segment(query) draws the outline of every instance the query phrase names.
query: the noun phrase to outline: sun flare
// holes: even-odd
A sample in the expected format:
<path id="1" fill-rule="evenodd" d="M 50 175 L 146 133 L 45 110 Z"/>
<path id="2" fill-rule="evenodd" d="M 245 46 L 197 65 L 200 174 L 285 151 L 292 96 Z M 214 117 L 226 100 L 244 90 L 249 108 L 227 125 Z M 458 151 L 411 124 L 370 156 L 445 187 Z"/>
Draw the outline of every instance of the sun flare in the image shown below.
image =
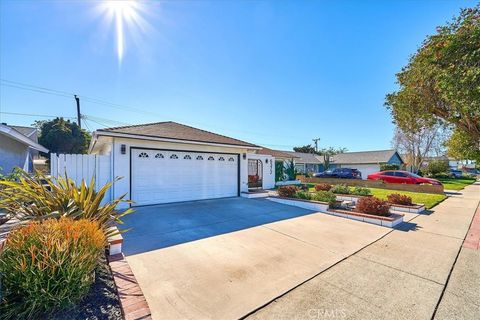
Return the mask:
<path id="1" fill-rule="evenodd" d="M 116 52 L 119 63 L 121 63 L 124 56 L 126 45 L 126 34 L 128 30 L 137 27 L 142 27 L 142 24 L 146 21 L 141 17 L 142 5 L 140 1 L 130 0 L 103 0 L 100 5 L 101 12 L 106 16 L 108 20 L 114 24 L 115 35 L 116 39 Z M 133 31 L 129 32 L 133 33 Z"/>

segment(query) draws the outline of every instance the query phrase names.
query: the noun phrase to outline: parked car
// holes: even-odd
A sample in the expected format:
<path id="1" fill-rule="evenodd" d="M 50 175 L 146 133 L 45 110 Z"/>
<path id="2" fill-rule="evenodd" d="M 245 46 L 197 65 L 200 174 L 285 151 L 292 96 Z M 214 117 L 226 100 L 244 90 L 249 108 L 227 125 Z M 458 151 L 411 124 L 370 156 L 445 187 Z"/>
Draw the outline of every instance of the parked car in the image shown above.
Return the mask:
<path id="1" fill-rule="evenodd" d="M 460 170 L 452 169 L 450 169 L 450 174 L 455 178 L 462 178 L 463 174 L 464 173 Z"/>
<path id="2" fill-rule="evenodd" d="M 368 175 L 367 179 L 372 180 L 381 180 L 387 183 L 410 184 L 424 184 L 439 185 L 443 185 L 439 180 L 429 178 L 425 178 L 413 173 L 405 171 L 395 170 L 390 170 L 388 171 L 384 171 L 378 172 Z"/>
<path id="3" fill-rule="evenodd" d="M 313 176 L 317 177 L 330 178 L 334 178 L 355 179 L 361 179 L 362 177 L 361 173 L 359 170 L 350 168 L 336 168 L 334 169 L 325 171 L 320 173 L 317 173 Z"/>

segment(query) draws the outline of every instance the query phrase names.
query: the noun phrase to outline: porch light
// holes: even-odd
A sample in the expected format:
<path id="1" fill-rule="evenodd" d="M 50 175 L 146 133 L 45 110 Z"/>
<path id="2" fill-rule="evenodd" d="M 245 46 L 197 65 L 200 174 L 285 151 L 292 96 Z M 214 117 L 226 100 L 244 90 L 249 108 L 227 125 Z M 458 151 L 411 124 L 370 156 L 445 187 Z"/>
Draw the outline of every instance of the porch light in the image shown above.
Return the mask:
<path id="1" fill-rule="evenodd" d="M 246 153 L 243 153 L 242 157 L 245 161 L 247 156 Z"/>
<path id="2" fill-rule="evenodd" d="M 126 146 L 127 145 L 123 144 L 121 146 L 121 154 L 126 154 Z"/>

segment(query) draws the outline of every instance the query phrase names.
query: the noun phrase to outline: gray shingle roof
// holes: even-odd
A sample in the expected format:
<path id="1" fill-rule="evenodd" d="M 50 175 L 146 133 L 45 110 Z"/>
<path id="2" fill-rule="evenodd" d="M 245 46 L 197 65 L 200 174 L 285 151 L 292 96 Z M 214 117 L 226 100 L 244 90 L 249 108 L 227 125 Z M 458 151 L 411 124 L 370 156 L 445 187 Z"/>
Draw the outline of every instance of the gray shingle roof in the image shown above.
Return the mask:
<path id="1" fill-rule="evenodd" d="M 247 142 L 214 133 L 200 129 L 178 123 L 169 121 L 170 122 L 161 122 L 145 124 L 126 126 L 101 129 L 97 130 L 98 135 L 107 132 L 134 135 L 145 137 L 164 138 L 168 139 L 201 142 L 232 145 L 258 148 L 258 146 Z"/>
<path id="2" fill-rule="evenodd" d="M 295 159 L 295 162 L 300 163 L 319 164 L 323 164 L 323 157 L 309 153 L 304 153 L 289 151 L 281 151 L 288 154 L 298 159 Z"/>
<path id="3" fill-rule="evenodd" d="M 338 154 L 332 157 L 332 163 L 337 164 L 368 164 L 373 163 L 375 164 L 388 162 L 396 152 L 396 150 L 380 150 L 376 151 L 372 151 L 350 152 L 346 153 Z"/>

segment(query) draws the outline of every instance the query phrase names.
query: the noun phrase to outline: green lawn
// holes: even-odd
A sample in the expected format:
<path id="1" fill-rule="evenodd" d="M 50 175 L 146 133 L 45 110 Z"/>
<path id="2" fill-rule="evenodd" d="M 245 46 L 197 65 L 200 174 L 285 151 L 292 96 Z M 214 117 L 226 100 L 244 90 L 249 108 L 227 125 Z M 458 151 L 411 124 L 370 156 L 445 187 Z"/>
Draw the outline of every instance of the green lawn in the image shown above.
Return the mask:
<path id="1" fill-rule="evenodd" d="M 424 204 L 427 209 L 431 208 L 446 198 L 446 196 L 441 194 L 435 194 L 421 193 L 411 192 L 396 190 L 390 190 L 384 189 L 370 188 L 373 195 L 377 197 L 382 199 L 386 199 L 389 194 L 396 193 L 409 196 L 412 198 L 412 202 L 419 204 Z"/>
<path id="2" fill-rule="evenodd" d="M 395 193 L 406 195 L 412 198 L 412 202 L 418 204 L 424 204 L 427 209 L 429 209 L 433 207 L 442 201 L 447 197 L 441 194 L 433 194 L 412 192 L 396 190 L 392 190 L 375 188 L 369 188 L 373 196 L 386 200 L 388 195 Z M 314 184 L 307 184 L 310 188 L 309 191 L 315 192 Z"/>
<path id="3" fill-rule="evenodd" d="M 449 190 L 461 190 L 466 186 L 471 184 L 475 182 L 475 180 L 473 179 L 465 179 L 445 178 L 440 178 L 436 180 L 441 181 L 444 186 L 444 189 Z"/>

